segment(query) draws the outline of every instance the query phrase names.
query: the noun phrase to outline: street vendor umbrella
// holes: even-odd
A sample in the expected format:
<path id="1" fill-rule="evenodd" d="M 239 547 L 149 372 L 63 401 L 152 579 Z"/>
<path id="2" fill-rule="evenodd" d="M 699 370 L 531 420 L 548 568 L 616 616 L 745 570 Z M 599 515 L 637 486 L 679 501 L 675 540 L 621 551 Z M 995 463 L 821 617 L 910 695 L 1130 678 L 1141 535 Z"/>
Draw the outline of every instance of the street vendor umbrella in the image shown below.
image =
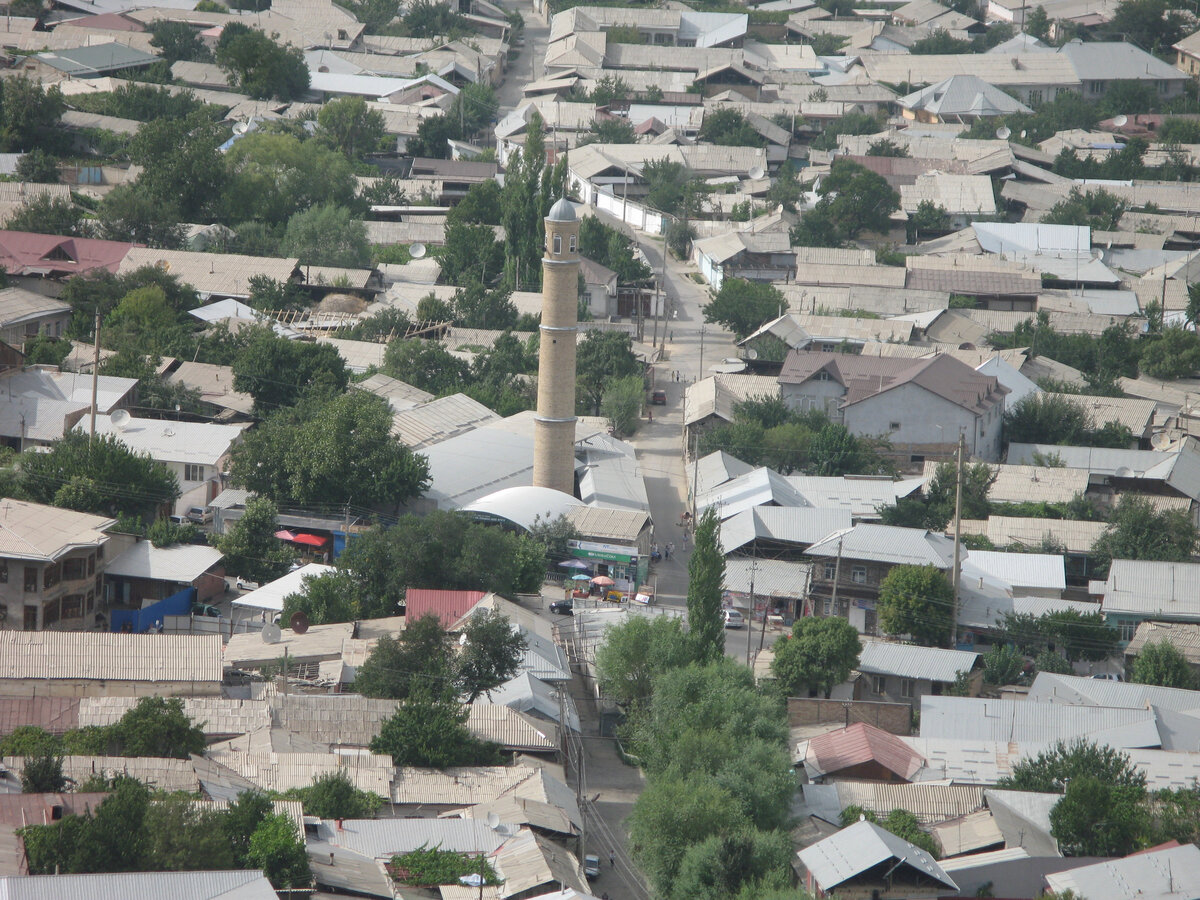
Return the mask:
<path id="1" fill-rule="evenodd" d="M 591 577 L 585 574 L 577 574 L 573 576 L 572 575 L 571 580 L 576 581 L 590 581 Z"/>
<path id="2" fill-rule="evenodd" d="M 327 543 L 328 539 L 314 535 L 305 533 L 296 533 L 291 542 L 314 547 L 322 547 Z"/>
<path id="3" fill-rule="evenodd" d="M 601 586 L 610 586 L 614 584 L 613 578 L 601 575 L 591 579 L 592 583 Z"/>
<path id="4" fill-rule="evenodd" d="M 564 567 L 578 569 L 588 569 L 591 567 L 588 563 L 575 559 L 567 560 L 558 563 L 559 567 Z"/>
<path id="5" fill-rule="evenodd" d="M 289 531 L 285 530 L 282 530 L 275 532 L 274 536 L 280 540 L 289 541 L 293 541 L 296 539 L 296 535 Z"/>

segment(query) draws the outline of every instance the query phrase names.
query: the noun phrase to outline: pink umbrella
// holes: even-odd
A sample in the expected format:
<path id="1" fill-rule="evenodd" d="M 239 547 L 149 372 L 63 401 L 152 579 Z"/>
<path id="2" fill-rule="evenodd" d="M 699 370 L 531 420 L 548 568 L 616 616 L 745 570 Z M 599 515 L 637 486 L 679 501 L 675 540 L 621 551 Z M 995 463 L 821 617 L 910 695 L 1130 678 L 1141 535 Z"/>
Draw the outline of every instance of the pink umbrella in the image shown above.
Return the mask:
<path id="1" fill-rule="evenodd" d="M 600 575 L 591 579 L 592 583 L 601 586 L 610 586 L 615 583 L 613 579 L 607 576 Z"/>

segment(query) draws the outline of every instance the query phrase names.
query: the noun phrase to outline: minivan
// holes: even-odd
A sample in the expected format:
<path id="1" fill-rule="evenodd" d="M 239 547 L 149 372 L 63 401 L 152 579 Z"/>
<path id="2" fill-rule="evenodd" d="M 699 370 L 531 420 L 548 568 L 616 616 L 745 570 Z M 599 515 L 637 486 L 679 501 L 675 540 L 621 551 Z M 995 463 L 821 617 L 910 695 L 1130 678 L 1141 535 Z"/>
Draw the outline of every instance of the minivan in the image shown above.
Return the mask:
<path id="1" fill-rule="evenodd" d="M 209 524 L 213 521 L 213 513 L 210 508 L 197 506 L 193 506 L 188 508 L 184 518 L 193 523 L 202 525 Z"/>

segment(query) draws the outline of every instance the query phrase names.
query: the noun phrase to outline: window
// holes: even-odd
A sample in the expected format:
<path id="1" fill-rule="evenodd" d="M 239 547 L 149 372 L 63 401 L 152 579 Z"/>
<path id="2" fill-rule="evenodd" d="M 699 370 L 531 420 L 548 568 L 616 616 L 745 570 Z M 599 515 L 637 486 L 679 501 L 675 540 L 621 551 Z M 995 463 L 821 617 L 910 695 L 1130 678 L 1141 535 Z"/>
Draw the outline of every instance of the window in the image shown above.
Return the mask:
<path id="1" fill-rule="evenodd" d="M 95 566 L 96 558 L 95 554 L 89 554 L 87 562 L 87 573 L 89 576 L 94 575 L 95 571 Z"/>
<path id="2" fill-rule="evenodd" d="M 4 584 L 8 583 L 8 562 L 5 560 L 0 562 L 0 583 Z"/>
<path id="3" fill-rule="evenodd" d="M 1130 621 L 1121 621 L 1118 626 L 1120 642 L 1128 642 L 1132 640 L 1136 631 L 1137 623 Z"/>
<path id="4" fill-rule="evenodd" d="M 831 380 L 831 377 L 828 371 L 824 370 L 820 370 L 814 377 L 815 380 L 818 381 L 826 382 Z"/>
<path id="5" fill-rule="evenodd" d="M 1158 81 L 1157 86 L 1158 92 L 1164 94 L 1168 92 L 1170 87 L 1170 83 L 1166 81 Z"/>
<path id="6" fill-rule="evenodd" d="M 867 572 L 866 567 L 860 566 L 853 566 L 851 572 L 851 577 L 854 584 L 866 584 L 867 580 Z"/>
<path id="7" fill-rule="evenodd" d="M 571 252 L 575 252 L 577 248 L 577 236 L 573 234 L 569 236 L 569 249 Z"/>
<path id="8" fill-rule="evenodd" d="M 910 699 L 914 697 L 915 693 L 915 682 L 911 679 L 901 679 L 901 697 Z"/>
<path id="9" fill-rule="evenodd" d="M 901 428 L 901 423 L 897 421 L 889 422 L 889 429 L 892 431 L 899 431 Z"/>
<path id="10" fill-rule="evenodd" d="M 1043 100 L 1043 91 L 1038 89 L 1028 91 L 1028 103 L 1031 105 L 1040 104 Z"/>
<path id="11" fill-rule="evenodd" d="M 926 461 L 924 455 L 915 454 L 910 456 L 910 463 L 917 464 L 922 464 Z"/>
<path id="12" fill-rule="evenodd" d="M 63 561 L 62 568 L 64 580 L 78 580 L 87 577 L 87 560 L 81 556 L 77 558 L 70 558 Z"/>
<path id="13" fill-rule="evenodd" d="M 204 481 L 206 477 L 206 467 L 202 465 L 192 464 L 185 464 L 184 469 L 184 480 L 194 482 Z"/>
<path id="14" fill-rule="evenodd" d="M 43 589 L 48 590 L 58 584 L 61 579 L 61 567 L 57 564 L 46 566 L 43 572 Z"/>
<path id="15" fill-rule="evenodd" d="M 831 599 L 825 599 L 823 605 L 823 614 L 827 617 L 831 615 L 832 609 L 832 604 Z"/>
<path id="16" fill-rule="evenodd" d="M 31 566 L 26 566 L 24 569 L 24 592 L 38 592 L 38 568 Z"/>
<path id="17" fill-rule="evenodd" d="M 59 622 L 60 613 L 59 602 L 57 599 L 47 603 L 44 607 L 43 612 L 43 627 Z"/>
<path id="18" fill-rule="evenodd" d="M 827 580 L 833 580 L 836 576 L 836 562 L 826 562 L 824 568 L 824 578 Z"/>
<path id="19" fill-rule="evenodd" d="M 83 616 L 84 595 L 80 594 L 65 595 L 62 600 L 61 615 L 63 619 L 77 619 Z"/>
<path id="20" fill-rule="evenodd" d="M 94 600 L 95 596 L 94 592 L 89 590 L 86 596 L 86 612 L 92 612 L 94 608 Z"/>
<path id="21" fill-rule="evenodd" d="M 1093 94 L 1102 94 L 1106 87 L 1106 81 L 1094 81 L 1089 83 L 1089 92 Z"/>
<path id="22" fill-rule="evenodd" d="M 562 244 L 561 239 L 561 235 L 555 234 L 553 237 L 553 253 L 556 255 L 561 254 L 561 248 Z"/>
<path id="23" fill-rule="evenodd" d="M 872 676 L 872 690 L 874 694 L 881 695 L 885 694 L 886 682 L 885 676 L 880 675 Z"/>

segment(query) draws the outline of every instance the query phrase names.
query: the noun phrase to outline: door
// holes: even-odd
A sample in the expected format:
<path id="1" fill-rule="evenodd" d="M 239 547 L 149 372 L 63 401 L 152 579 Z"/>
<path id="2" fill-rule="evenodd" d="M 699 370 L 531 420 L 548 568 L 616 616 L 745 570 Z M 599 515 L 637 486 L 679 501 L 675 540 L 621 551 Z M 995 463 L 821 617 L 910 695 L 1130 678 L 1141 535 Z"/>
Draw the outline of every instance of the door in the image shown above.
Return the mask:
<path id="1" fill-rule="evenodd" d="M 24 605 L 24 618 L 23 629 L 26 631 L 36 631 L 38 623 L 38 607 L 35 605 Z"/>

